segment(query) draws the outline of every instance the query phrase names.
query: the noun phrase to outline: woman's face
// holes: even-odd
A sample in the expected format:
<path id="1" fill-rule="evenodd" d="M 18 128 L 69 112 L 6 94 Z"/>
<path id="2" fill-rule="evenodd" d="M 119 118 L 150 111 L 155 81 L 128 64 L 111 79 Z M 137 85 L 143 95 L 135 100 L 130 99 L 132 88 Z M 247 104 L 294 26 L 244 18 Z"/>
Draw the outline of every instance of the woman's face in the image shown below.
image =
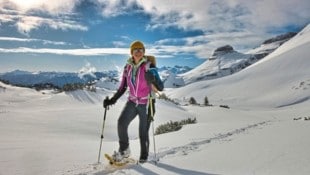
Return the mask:
<path id="1" fill-rule="evenodd" d="M 144 55 L 144 49 L 142 48 L 135 48 L 134 50 L 133 48 L 132 54 L 135 60 L 136 61 L 140 61 L 141 59 Z"/>

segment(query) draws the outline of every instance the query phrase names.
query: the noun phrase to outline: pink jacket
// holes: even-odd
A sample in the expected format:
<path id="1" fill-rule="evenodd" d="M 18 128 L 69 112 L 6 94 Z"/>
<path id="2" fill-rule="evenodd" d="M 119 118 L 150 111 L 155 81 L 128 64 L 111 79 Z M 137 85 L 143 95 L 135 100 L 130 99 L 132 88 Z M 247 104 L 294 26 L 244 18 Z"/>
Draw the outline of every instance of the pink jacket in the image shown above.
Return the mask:
<path id="1" fill-rule="evenodd" d="M 137 104 L 147 104 L 148 102 L 148 98 L 151 91 L 151 86 L 147 84 L 147 82 L 145 78 L 145 74 L 149 66 L 149 62 L 144 58 L 143 58 L 136 68 L 136 73 L 135 80 L 133 76 L 135 66 L 132 62 L 132 59 L 129 59 L 128 62 L 125 67 L 122 76 L 122 78 L 118 91 L 121 95 L 126 91 L 128 85 L 129 89 L 129 95 L 128 100 L 129 100 Z"/>

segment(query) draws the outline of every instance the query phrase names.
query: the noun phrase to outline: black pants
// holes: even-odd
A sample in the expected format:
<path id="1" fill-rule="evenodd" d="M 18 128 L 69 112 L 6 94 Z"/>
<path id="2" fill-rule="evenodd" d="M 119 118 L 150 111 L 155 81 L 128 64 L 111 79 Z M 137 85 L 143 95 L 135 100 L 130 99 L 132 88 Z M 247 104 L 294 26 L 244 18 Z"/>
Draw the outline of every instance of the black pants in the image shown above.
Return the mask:
<path id="1" fill-rule="evenodd" d="M 127 149 L 129 147 L 128 128 L 129 124 L 138 114 L 139 118 L 139 128 L 140 148 L 140 158 L 147 159 L 149 150 L 149 136 L 150 120 L 148 119 L 147 106 L 146 104 L 142 104 L 136 105 L 134 102 L 128 101 L 125 106 L 118 120 L 118 126 L 119 146 L 119 151 L 123 151 Z"/>

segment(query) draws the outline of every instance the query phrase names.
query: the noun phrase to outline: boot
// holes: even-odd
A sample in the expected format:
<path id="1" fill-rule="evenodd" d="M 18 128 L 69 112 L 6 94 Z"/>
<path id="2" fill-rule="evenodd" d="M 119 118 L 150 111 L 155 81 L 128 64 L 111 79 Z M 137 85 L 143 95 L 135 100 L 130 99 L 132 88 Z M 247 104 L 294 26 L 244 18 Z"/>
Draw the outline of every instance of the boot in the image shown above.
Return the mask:
<path id="1" fill-rule="evenodd" d="M 120 162 L 125 158 L 131 157 L 130 156 L 130 150 L 128 147 L 126 150 L 122 151 L 114 151 L 114 155 L 113 153 L 112 157 L 115 162 Z"/>

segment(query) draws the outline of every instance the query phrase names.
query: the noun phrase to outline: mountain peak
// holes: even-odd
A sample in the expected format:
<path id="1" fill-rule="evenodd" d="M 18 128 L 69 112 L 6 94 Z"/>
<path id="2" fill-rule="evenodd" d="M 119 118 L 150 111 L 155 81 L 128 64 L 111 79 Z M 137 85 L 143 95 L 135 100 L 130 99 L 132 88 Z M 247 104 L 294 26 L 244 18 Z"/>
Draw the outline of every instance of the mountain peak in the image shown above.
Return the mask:
<path id="1" fill-rule="evenodd" d="M 295 32 L 290 32 L 280 35 L 277 36 L 264 41 L 263 44 L 268 44 L 279 41 L 285 41 L 293 37 L 298 33 Z"/>
<path id="2" fill-rule="evenodd" d="M 233 47 L 230 45 L 224 45 L 226 46 L 222 46 L 218 48 L 214 51 L 214 53 L 223 52 L 229 52 L 234 51 Z"/>
<path id="3" fill-rule="evenodd" d="M 230 45 L 224 45 L 226 46 L 222 46 L 216 49 L 213 53 L 209 59 L 211 60 L 216 59 L 218 55 L 222 55 L 228 53 L 234 52 L 234 50 L 232 46 Z"/>

